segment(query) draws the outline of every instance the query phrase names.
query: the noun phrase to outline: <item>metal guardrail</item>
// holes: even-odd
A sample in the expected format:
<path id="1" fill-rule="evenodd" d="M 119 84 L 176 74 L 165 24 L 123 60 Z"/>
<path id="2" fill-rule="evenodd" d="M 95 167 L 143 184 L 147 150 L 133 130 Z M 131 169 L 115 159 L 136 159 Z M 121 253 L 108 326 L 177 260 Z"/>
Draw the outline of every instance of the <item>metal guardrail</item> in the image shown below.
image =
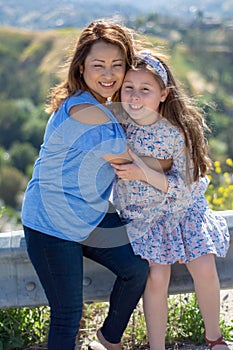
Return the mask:
<path id="1" fill-rule="evenodd" d="M 0 233 L 0 309 L 14 307 L 25 307 L 27 306 L 34 307 L 48 304 L 47 300 L 37 276 L 27 254 L 23 230 L 4 233 Z M 84 299 L 86 302 L 107 301 L 114 281 L 114 275 L 104 267 L 88 259 L 84 258 L 84 277 L 83 281 Z M 223 289 L 233 288 L 233 210 L 220 212 L 227 220 L 231 236 L 231 243 L 226 258 L 216 258 L 217 267 L 219 275 L 221 287 Z M 171 294 L 185 293 L 193 291 L 193 282 L 184 264 L 175 263 L 172 267 L 172 271 L 169 292 Z"/>

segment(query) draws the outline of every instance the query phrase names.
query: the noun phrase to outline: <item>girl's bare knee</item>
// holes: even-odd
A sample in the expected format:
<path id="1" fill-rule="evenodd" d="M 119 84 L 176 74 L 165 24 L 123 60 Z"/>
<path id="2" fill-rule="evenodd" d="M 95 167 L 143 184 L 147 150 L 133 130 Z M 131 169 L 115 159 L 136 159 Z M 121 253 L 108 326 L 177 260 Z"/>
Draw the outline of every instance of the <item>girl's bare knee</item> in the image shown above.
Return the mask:
<path id="1" fill-rule="evenodd" d="M 191 274 L 194 280 L 197 278 L 199 280 L 204 280 L 207 282 L 205 283 L 210 283 L 214 282 L 219 279 L 218 278 L 214 257 L 213 255 L 206 255 L 196 259 L 192 262 L 186 265 Z"/>
<path id="2" fill-rule="evenodd" d="M 148 283 L 149 283 L 155 287 L 153 288 L 168 288 L 168 286 L 170 278 L 170 266 L 166 265 L 161 265 L 157 264 L 152 266 L 151 265 L 148 279 Z"/>

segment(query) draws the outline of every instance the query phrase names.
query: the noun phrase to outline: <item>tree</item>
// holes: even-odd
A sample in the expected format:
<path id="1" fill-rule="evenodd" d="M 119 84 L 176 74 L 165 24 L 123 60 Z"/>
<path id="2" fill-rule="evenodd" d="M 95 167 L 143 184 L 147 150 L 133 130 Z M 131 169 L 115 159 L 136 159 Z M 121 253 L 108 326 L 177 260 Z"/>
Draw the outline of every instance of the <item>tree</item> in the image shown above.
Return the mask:
<path id="1" fill-rule="evenodd" d="M 8 165 L 9 163 L 9 153 L 5 151 L 5 149 L 1 147 L 0 148 L 0 169 L 4 166 Z"/>
<path id="2" fill-rule="evenodd" d="M 0 197 L 3 201 L 6 206 L 9 206 L 15 209 L 16 209 L 19 204 L 20 204 L 19 197 L 21 193 L 21 192 L 25 186 L 25 180 L 24 176 L 20 171 L 13 167 L 4 167 L 0 169 Z"/>
<path id="3" fill-rule="evenodd" d="M 1 101 L 0 118 L 0 123 L 1 127 L 0 130 L 0 134 L 1 146 L 5 148 L 5 149 L 9 149 L 15 140 L 23 141 L 22 134 L 22 127 L 24 123 L 25 123 L 29 116 L 31 111 L 27 110 L 21 105 L 16 103 L 19 101 L 11 100 Z"/>
<path id="4" fill-rule="evenodd" d="M 38 106 L 30 116 L 27 121 L 23 124 L 22 128 L 23 136 L 24 140 L 30 143 L 35 149 L 39 150 L 40 146 L 41 145 L 43 141 L 43 137 L 48 118 L 48 114 L 44 111 L 44 105 Z"/>
<path id="5" fill-rule="evenodd" d="M 26 143 L 15 142 L 12 146 L 9 151 L 11 163 L 11 165 L 19 170 L 25 174 L 27 171 L 28 167 L 32 165 L 33 164 L 38 153 L 36 149 L 29 143 L 24 142 Z"/>

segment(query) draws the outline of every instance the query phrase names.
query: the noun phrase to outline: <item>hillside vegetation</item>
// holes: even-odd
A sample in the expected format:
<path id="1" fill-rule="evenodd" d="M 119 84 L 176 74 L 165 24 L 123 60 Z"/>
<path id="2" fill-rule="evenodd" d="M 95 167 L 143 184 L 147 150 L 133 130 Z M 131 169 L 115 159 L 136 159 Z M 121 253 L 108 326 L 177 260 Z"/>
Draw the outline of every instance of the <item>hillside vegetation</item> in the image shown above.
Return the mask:
<path id="1" fill-rule="evenodd" d="M 79 29 L 68 29 L 33 32 L 17 29 L 2 27 L 0 31 L 0 101 L 1 105 L 0 114 L 0 197 L 2 205 L 20 210 L 21 194 L 31 173 L 33 164 L 39 150 L 48 116 L 44 111 L 44 106 L 49 88 L 58 82 L 65 73 L 64 65 L 68 54 L 79 34 Z M 212 129 L 212 134 L 208 135 L 211 153 L 213 160 L 223 160 L 227 158 L 233 158 L 233 143 L 232 139 L 233 121 L 233 84 L 232 80 L 233 72 L 233 38 L 231 30 L 221 29 L 204 29 L 201 25 L 190 28 L 173 28 L 166 27 L 163 38 L 153 33 L 151 24 L 149 33 L 144 34 L 155 46 L 162 43 L 170 57 L 170 63 L 175 70 L 177 78 L 181 81 L 185 90 L 190 94 L 196 96 L 200 105 L 204 107 L 207 121 Z M 154 28 L 158 28 L 155 17 L 145 18 L 145 23 L 140 22 L 140 27 L 149 28 L 148 23 L 153 23 Z"/>

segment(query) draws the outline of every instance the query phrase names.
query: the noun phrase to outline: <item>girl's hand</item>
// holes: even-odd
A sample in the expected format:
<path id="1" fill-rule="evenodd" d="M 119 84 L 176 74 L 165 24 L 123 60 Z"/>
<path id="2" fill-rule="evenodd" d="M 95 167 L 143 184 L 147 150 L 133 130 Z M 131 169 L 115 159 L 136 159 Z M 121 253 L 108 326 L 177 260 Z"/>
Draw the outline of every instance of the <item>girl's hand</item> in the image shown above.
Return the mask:
<path id="1" fill-rule="evenodd" d="M 146 165 L 133 151 L 129 150 L 129 153 L 133 160 L 133 163 L 121 164 L 117 164 L 111 163 L 117 176 L 122 179 L 125 180 L 137 180 L 146 181 L 146 170 L 147 166 Z"/>
<path id="2" fill-rule="evenodd" d="M 136 155 L 133 151 L 129 150 L 130 157 L 133 159 L 133 163 L 123 164 L 117 164 L 111 163 L 117 176 L 124 180 L 138 180 L 143 181 L 164 192 L 168 192 L 168 178 L 163 172 L 152 169 L 144 163 L 142 159 Z"/>

